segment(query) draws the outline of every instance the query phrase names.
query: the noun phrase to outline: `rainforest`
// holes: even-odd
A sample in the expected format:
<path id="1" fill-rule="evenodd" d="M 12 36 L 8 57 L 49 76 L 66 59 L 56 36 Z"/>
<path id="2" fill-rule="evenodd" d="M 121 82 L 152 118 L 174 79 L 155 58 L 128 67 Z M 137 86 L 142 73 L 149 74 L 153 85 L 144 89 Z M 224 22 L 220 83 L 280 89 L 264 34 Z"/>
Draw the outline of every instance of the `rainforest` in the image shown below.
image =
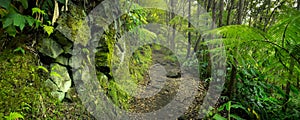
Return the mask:
<path id="1" fill-rule="evenodd" d="M 135 119 L 222 120 L 271 120 L 276 119 L 291 120 L 300 118 L 300 0 L 150 0 L 5 0 L 0 0 L 0 120 L 33 120 L 38 119 L 69 120 Z"/>

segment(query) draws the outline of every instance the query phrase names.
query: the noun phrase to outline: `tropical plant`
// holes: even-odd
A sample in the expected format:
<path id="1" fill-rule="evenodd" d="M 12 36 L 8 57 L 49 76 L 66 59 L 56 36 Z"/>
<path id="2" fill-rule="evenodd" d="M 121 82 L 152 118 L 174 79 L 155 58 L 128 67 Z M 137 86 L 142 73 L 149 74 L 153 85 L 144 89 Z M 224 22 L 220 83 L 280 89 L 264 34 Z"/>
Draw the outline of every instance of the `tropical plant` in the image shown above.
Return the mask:
<path id="1" fill-rule="evenodd" d="M 230 83 L 227 87 L 227 93 L 233 94 L 232 100 L 240 103 L 250 109 L 254 115 L 263 119 L 268 119 L 276 117 L 279 118 L 283 118 L 290 113 L 284 113 L 288 111 L 291 98 L 291 89 L 296 90 L 300 88 L 291 87 L 298 85 L 299 81 L 296 76 L 300 76 L 299 69 L 299 56 L 300 44 L 298 39 L 300 28 L 298 25 L 300 24 L 300 12 L 287 7 L 282 10 L 291 11 L 291 12 L 279 12 L 275 24 L 274 24 L 264 31 L 256 28 L 243 25 L 234 25 L 226 26 L 212 30 L 206 33 L 217 33 L 223 35 L 222 41 L 224 42 L 227 52 L 228 64 L 235 67 L 238 71 L 236 75 L 232 77 L 236 78 L 236 82 L 227 81 L 228 85 Z M 230 68 L 228 73 L 232 73 L 233 70 Z M 214 40 L 215 42 L 219 40 Z"/>
<path id="2" fill-rule="evenodd" d="M 15 120 L 24 119 L 24 118 L 20 113 L 16 112 L 12 112 L 7 116 L 5 116 L 6 120 Z"/>
<path id="3" fill-rule="evenodd" d="M 3 27 L 10 36 L 15 36 L 18 31 L 18 29 L 22 31 L 26 25 L 27 24 L 32 27 L 35 22 L 34 18 L 30 16 L 26 15 L 24 15 L 20 12 L 24 9 L 27 9 L 28 7 L 28 1 L 26 0 L 17 0 L 13 1 L 9 0 L 4 0 L 0 1 L 0 11 L 1 17 L 0 21 L 2 22 L 3 26 Z M 21 4 L 20 6 L 16 6 L 16 4 L 12 4 L 12 2 L 20 2 Z"/>

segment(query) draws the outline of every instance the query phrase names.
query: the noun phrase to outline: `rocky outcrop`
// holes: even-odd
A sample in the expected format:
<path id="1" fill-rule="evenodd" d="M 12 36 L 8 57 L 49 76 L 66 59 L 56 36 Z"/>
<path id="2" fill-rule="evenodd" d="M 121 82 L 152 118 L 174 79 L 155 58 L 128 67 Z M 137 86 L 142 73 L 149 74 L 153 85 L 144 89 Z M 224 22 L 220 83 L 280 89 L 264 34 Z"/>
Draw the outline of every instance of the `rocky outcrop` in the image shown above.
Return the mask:
<path id="1" fill-rule="evenodd" d="M 49 66 L 49 71 L 50 77 L 45 83 L 51 90 L 52 96 L 56 98 L 60 101 L 67 99 L 73 101 L 76 91 L 74 87 L 74 81 L 81 81 L 87 78 L 92 78 L 90 69 L 95 67 L 97 70 L 99 81 L 103 80 L 107 81 L 112 78 L 110 76 L 110 59 L 112 55 L 114 39 L 113 37 L 104 37 L 90 38 L 91 35 L 89 25 L 87 24 L 86 15 L 82 13 L 83 10 L 75 5 L 71 5 L 68 13 L 63 13 L 57 21 L 58 25 L 55 32 L 49 37 L 45 37 L 39 41 L 39 46 L 38 50 L 40 55 L 44 56 L 42 62 L 44 61 L 47 66 Z M 91 68 L 85 68 L 85 65 L 89 65 Z M 91 54 L 93 51 L 95 54 L 93 57 Z M 95 41 L 100 41 L 99 43 L 95 43 Z M 79 45 L 82 49 L 78 49 Z"/>

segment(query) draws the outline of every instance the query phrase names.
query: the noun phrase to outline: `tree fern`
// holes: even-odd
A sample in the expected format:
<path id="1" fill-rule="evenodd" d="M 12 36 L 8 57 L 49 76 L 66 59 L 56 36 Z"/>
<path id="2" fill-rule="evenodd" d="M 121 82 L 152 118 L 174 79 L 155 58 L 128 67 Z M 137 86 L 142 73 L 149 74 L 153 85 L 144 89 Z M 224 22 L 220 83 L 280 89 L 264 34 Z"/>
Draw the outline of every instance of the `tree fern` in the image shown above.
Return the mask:
<path id="1" fill-rule="evenodd" d="M 250 64 L 257 64 L 259 69 L 264 73 L 268 75 L 269 79 L 277 79 L 287 74 L 289 63 L 289 59 L 294 59 L 300 64 L 300 32 L 300 16 L 299 12 L 294 10 L 288 14 L 283 14 L 278 17 L 277 21 L 266 33 L 260 30 L 255 28 L 242 25 L 236 25 L 226 26 L 219 28 L 206 32 L 206 36 L 212 33 L 220 35 L 223 37 L 221 41 L 223 42 L 226 48 L 229 62 L 234 62 L 233 58 L 237 59 L 239 64 L 243 66 L 245 65 L 244 62 L 246 61 Z M 211 44 L 217 40 L 211 40 L 207 42 Z M 298 66 L 300 65 L 295 65 L 295 69 L 299 69 Z"/>

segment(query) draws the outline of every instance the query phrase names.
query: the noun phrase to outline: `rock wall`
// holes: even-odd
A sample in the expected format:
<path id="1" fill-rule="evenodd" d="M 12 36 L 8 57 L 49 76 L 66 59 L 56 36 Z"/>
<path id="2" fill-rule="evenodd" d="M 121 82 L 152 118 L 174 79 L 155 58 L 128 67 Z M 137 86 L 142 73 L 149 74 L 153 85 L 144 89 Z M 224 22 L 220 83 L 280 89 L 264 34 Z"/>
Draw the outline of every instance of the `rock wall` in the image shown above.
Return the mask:
<path id="1" fill-rule="evenodd" d="M 74 100 L 78 100 L 75 94 L 74 80 L 78 79 L 82 79 L 83 74 L 81 70 L 83 66 L 81 66 L 84 59 L 90 60 L 90 57 L 95 57 L 95 61 L 94 61 L 97 72 L 98 78 L 103 79 L 112 79 L 110 73 L 111 65 L 110 60 L 112 56 L 114 41 L 113 37 L 101 37 L 100 41 L 97 45 L 96 50 L 89 49 L 87 46 L 93 44 L 88 40 L 92 39 L 87 35 L 90 35 L 89 31 L 90 28 L 88 27 L 85 14 L 82 14 L 83 9 L 74 5 L 70 5 L 68 13 L 63 13 L 60 17 L 57 23 L 59 24 L 56 31 L 49 37 L 45 37 L 38 42 L 39 44 L 38 50 L 40 53 L 42 61 L 45 65 L 49 66 L 50 76 L 48 80 L 44 82 L 52 90 L 51 94 L 60 101 L 67 99 L 72 101 Z M 82 50 L 73 50 L 74 45 L 79 45 L 85 46 Z M 95 56 L 91 56 L 88 54 L 95 51 Z M 78 76 L 75 75 L 78 74 Z"/>

